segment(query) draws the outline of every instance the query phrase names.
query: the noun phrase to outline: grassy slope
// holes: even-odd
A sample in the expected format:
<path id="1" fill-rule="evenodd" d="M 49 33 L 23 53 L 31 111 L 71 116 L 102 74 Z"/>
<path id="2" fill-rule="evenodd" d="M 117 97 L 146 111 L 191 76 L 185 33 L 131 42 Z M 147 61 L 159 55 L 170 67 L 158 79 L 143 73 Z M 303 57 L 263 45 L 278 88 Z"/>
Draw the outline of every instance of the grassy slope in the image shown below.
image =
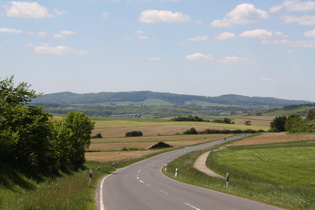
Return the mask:
<path id="1" fill-rule="evenodd" d="M 92 188 L 88 188 L 88 180 L 89 174 L 88 170 L 70 171 L 66 173 L 62 173 L 57 176 L 46 177 L 42 175 L 38 176 L 35 174 L 26 174 L 13 170 L 8 165 L 1 164 L 1 175 L 0 179 L 1 183 L 0 188 L 0 209 L 15 209 L 13 210 L 35 209 L 95 209 L 94 202 L 94 197 L 92 192 Z M 108 164 L 107 166 L 103 164 L 101 174 L 96 173 L 98 163 L 89 163 L 86 163 L 86 167 L 94 169 L 94 187 L 96 184 L 96 180 L 105 175 L 112 167 Z M 8 175 L 3 171 L 9 171 Z"/>

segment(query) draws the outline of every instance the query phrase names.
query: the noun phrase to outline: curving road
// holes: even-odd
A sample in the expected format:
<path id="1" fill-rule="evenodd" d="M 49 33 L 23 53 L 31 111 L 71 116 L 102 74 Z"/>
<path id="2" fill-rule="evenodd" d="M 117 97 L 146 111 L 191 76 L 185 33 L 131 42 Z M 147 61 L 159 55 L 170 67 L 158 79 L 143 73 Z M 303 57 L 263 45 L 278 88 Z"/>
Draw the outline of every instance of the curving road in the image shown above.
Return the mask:
<path id="1" fill-rule="evenodd" d="M 161 171 L 165 164 L 186 153 L 223 143 L 226 140 L 222 139 L 205 144 L 165 153 L 137 163 L 119 170 L 112 174 L 105 177 L 100 183 L 98 195 L 98 209 L 103 210 L 124 210 L 128 209 L 135 210 L 158 210 L 165 209 L 169 210 L 173 209 L 176 210 L 221 209 L 227 210 L 232 209 L 240 209 L 244 210 L 249 209 L 261 210 L 272 209 L 280 209 L 280 208 L 250 200 L 199 187 L 176 181 L 165 176 Z M 226 141 L 229 141 L 244 137 L 243 135 L 227 138 Z"/>

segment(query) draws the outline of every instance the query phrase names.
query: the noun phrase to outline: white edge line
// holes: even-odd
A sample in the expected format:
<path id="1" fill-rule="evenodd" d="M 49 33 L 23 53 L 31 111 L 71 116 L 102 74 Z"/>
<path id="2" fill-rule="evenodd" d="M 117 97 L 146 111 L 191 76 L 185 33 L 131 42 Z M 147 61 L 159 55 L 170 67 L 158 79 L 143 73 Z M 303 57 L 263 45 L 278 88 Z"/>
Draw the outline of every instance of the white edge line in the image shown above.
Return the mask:
<path id="1" fill-rule="evenodd" d="M 104 204 L 103 201 L 103 184 L 106 178 L 110 176 L 112 174 L 108 174 L 110 175 L 104 177 L 101 182 L 100 191 L 100 210 L 105 210 Z"/>

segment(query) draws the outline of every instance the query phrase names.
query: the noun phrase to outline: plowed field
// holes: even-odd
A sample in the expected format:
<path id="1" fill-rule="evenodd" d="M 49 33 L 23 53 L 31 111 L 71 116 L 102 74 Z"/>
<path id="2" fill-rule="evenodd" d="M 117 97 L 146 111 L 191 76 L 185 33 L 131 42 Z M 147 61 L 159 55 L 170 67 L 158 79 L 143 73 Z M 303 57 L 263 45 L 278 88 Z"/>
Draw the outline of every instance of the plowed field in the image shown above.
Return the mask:
<path id="1" fill-rule="evenodd" d="M 300 141 L 315 140 L 315 134 L 299 134 L 289 135 L 283 132 L 284 133 L 265 133 L 258 136 L 256 136 L 249 138 L 244 139 L 240 141 L 235 142 L 229 145 L 230 146 L 250 145 L 261 144 L 281 143 L 287 142 Z"/>

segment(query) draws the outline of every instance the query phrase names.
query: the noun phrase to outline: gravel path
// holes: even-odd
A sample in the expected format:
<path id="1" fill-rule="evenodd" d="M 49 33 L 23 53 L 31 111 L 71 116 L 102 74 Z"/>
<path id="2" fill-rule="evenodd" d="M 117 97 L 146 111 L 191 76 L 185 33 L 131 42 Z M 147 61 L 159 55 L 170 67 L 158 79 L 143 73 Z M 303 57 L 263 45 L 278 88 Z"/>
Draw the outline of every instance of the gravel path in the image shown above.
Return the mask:
<path id="1" fill-rule="evenodd" d="M 217 174 L 208 168 L 207 169 L 206 162 L 207 158 L 211 152 L 216 151 L 218 151 L 216 150 L 211 150 L 213 151 L 209 151 L 204 153 L 200 156 L 199 156 L 195 162 L 193 167 L 202 172 L 208 175 L 209 176 L 219 178 L 225 179 L 226 178 L 222 176 L 218 174 Z M 223 148 L 219 148 L 218 150 L 222 149 Z"/>

